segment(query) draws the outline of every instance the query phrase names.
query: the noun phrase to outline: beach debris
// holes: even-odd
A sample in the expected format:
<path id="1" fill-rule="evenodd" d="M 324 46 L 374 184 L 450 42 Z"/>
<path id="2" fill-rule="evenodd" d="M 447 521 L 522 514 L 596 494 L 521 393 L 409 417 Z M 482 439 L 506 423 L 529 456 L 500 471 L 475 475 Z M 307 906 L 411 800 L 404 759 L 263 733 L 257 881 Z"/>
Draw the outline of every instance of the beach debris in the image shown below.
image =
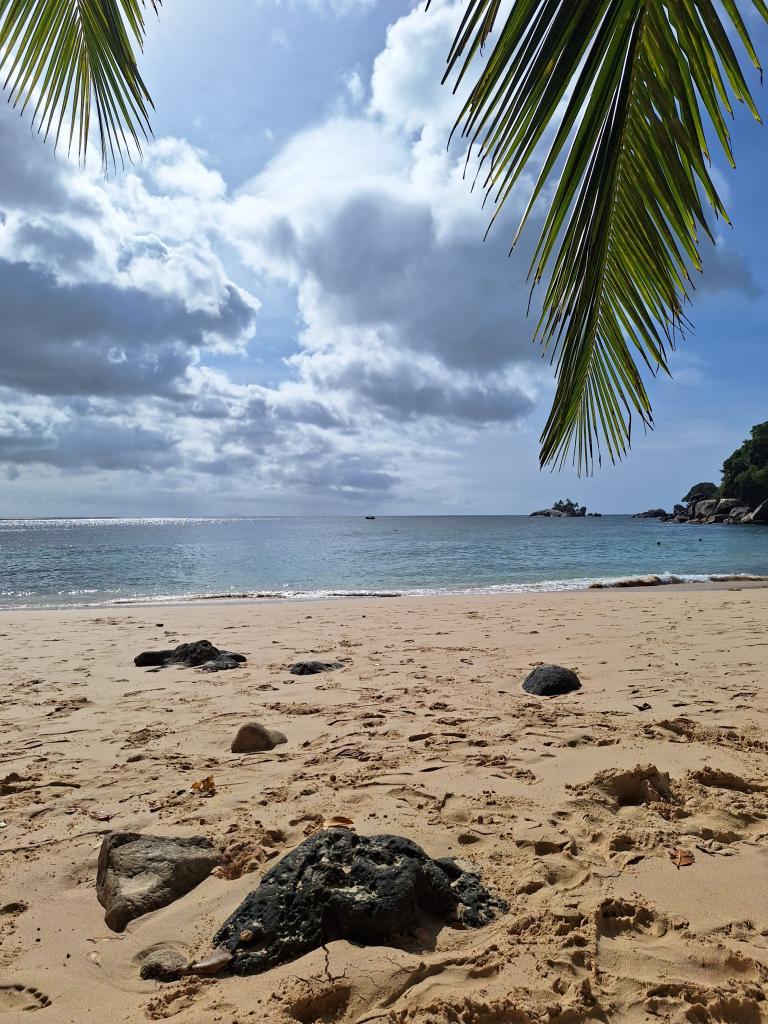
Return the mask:
<path id="1" fill-rule="evenodd" d="M 275 746 L 287 743 L 287 737 L 281 732 L 269 729 L 257 722 L 249 722 L 240 726 L 230 747 L 233 753 L 271 751 Z"/>
<path id="2" fill-rule="evenodd" d="M 355 830 L 355 825 L 353 820 L 343 815 L 336 815 L 326 819 L 323 823 L 322 829 L 339 828 Z"/>
<path id="3" fill-rule="evenodd" d="M 28 905 L 25 901 L 17 900 L 5 904 L 0 907 L 0 915 L 18 915 L 28 910 Z"/>
<path id="4" fill-rule="evenodd" d="M 347 828 L 335 827 L 314 834 L 278 862 L 264 875 L 259 887 L 249 894 L 214 936 L 213 944 L 223 947 L 233 955 L 227 970 L 240 975 L 256 974 L 277 965 L 290 962 L 331 941 L 345 939 L 359 944 L 399 946 L 418 933 L 428 919 L 469 927 L 481 927 L 509 908 L 504 902 L 490 894 L 473 868 L 448 858 L 435 860 L 411 840 L 395 835 L 362 836 Z"/>
<path id="5" fill-rule="evenodd" d="M 214 777 L 210 775 L 202 779 L 194 782 L 193 781 L 191 788 L 201 796 L 206 797 L 211 797 L 215 795 L 216 791 Z"/>
<path id="6" fill-rule="evenodd" d="M 190 964 L 188 968 L 189 973 L 200 975 L 213 975 L 218 973 L 230 964 L 233 958 L 233 954 L 229 950 L 222 946 L 217 946 L 212 953 L 205 957 Z"/>
<path id="7" fill-rule="evenodd" d="M 122 932 L 131 920 L 149 912 L 168 905 L 194 888 L 207 877 L 220 860 L 220 854 L 207 837 L 171 838 L 127 832 L 114 832 L 104 837 L 99 854 L 96 884 L 97 898 L 106 911 L 105 922 L 112 931 Z"/>
<path id="8" fill-rule="evenodd" d="M 151 951 L 141 960 L 140 973 L 141 978 L 147 980 L 169 981 L 177 979 L 188 973 L 188 961 L 186 957 L 173 948 L 167 947 L 161 947 Z"/>
<path id="9" fill-rule="evenodd" d="M 533 695 L 549 697 L 563 695 L 581 689 L 581 683 L 577 675 L 570 669 L 555 664 L 544 664 L 533 669 L 523 682 L 522 687 L 525 692 Z"/>
<path id="10" fill-rule="evenodd" d="M 317 660 L 307 660 L 294 663 L 289 670 L 292 675 L 308 675 L 340 669 L 344 667 L 343 663 L 337 661 L 331 662 L 325 662 Z"/>
<path id="11" fill-rule="evenodd" d="M 678 870 L 682 867 L 693 865 L 696 861 L 692 851 L 682 848 L 673 848 L 669 853 L 672 862 Z"/>
<path id="12" fill-rule="evenodd" d="M 217 648 L 206 639 L 195 642 L 182 644 L 171 650 L 145 651 L 134 658 L 134 664 L 138 667 L 166 667 L 171 666 L 192 667 L 208 672 L 233 669 L 246 662 L 245 656 Z"/>

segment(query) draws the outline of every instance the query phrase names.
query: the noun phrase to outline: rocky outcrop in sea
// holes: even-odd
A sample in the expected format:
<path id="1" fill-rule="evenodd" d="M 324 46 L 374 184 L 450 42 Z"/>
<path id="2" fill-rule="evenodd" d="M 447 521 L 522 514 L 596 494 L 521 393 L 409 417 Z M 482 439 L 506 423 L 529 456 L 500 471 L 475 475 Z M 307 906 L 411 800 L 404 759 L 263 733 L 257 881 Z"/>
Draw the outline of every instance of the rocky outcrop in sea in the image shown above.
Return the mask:
<path id="1" fill-rule="evenodd" d="M 671 513 L 659 508 L 636 514 L 633 518 L 656 519 L 664 522 L 687 523 L 699 525 L 718 523 L 751 525 L 768 524 L 768 500 L 750 509 L 737 499 L 727 498 L 712 498 L 693 502 L 686 506 L 677 504 Z"/>
<path id="2" fill-rule="evenodd" d="M 530 514 L 531 517 L 543 517 L 558 518 L 562 517 L 579 518 L 584 518 L 587 514 L 587 510 L 586 506 L 580 506 L 569 499 L 557 501 L 551 508 L 536 511 Z"/>

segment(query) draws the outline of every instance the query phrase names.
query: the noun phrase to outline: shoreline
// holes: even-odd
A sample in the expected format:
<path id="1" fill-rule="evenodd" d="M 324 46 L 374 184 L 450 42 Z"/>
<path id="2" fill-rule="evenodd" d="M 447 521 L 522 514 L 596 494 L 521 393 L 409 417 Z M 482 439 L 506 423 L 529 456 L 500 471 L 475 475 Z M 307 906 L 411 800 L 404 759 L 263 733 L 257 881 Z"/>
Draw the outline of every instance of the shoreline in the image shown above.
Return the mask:
<path id="1" fill-rule="evenodd" d="M 682 574 L 653 574 L 641 576 L 596 578 L 591 582 L 584 580 L 573 586 L 560 586 L 561 581 L 544 581 L 540 584 L 520 584 L 520 590 L 513 584 L 451 590 L 417 590 L 327 591 L 274 592 L 198 595 L 127 599 L 77 604 L 0 604 L 0 614 L 25 611 L 49 612 L 74 611 L 87 612 L 139 609 L 189 608 L 200 606 L 308 604 L 314 605 L 344 601 L 350 602 L 412 600 L 441 600 L 446 598 L 515 597 L 542 595 L 572 595 L 603 591 L 607 592 L 655 589 L 698 590 L 768 587 L 768 576 L 746 573 L 690 574 L 691 579 Z M 694 578 L 700 575 L 710 578 Z"/>

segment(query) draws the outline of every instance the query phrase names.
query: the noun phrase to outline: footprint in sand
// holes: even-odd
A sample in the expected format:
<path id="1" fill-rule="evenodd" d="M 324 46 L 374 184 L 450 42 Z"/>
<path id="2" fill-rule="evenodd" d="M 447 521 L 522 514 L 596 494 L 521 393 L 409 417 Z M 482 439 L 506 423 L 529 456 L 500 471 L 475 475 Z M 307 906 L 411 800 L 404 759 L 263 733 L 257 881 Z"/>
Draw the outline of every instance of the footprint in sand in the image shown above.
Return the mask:
<path id="1" fill-rule="evenodd" d="M 8 985 L 4 984 L 0 985 L 0 1013 L 7 1013 L 43 1009 L 51 1004 L 49 997 L 35 988 L 18 983 Z"/>

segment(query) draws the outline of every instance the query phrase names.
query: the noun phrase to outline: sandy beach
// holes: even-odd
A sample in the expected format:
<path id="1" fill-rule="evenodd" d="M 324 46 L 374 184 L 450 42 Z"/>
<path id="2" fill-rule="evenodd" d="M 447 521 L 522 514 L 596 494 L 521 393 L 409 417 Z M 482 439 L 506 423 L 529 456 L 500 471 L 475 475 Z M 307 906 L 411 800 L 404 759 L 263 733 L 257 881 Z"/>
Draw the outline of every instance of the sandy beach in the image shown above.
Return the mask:
<path id="1" fill-rule="evenodd" d="M 0 613 L 0 669 L 3 686 L 0 818 L 0 1020 L 24 1020 L 36 1009 L 52 1024 L 173 1019 L 179 1023 L 382 1022 L 389 1024 L 576 1024 L 583 1021 L 760 1024 L 768 1012 L 768 589 L 725 584 L 722 588 L 637 590 L 486 597 L 144 607 L 104 611 L 20 611 Z M 148 949 L 167 944 L 192 957 L 210 950 L 212 935 L 268 868 L 333 815 L 349 816 L 361 834 L 390 832 L 412 838 L 432 856 L 459 856 L 475 864 L 489 888 L 508 902 L 510 911 L 478 931 L 445 927 L 425 949 L 360 948 L 341 941 L 256 977 L 187 978 L 167 984 L 140 979 L 138 965 Z M 169 836 L 207 836 L 223 850 L 223 866 L 178 902 L 133 921 L 120 935 L 107 928 L 95 891 L 96 862 L 103 835 L 126 830 Z M 132 664 L 138 652 L 203 638 L 248 656 L 245 667 L 212 675 L 175 667 L 152 672 Z M 579 672 L 582 691 L 547 701 L 521 692 L 522 679 L 539 662 L 556 662 Z M 240 723 L 254 720 L 285 733 L 289 742 L 268 753 L 232 754 L 229 745 Z M 345 668 L 315 676 L 291 676 L 288 666 L 305 656 L 339 659 Z M 692 851 L 695 863 L 677 869 L 668 853 L 677 847 Z M 201 798 L 191 784 L 211 774 L 216 795 Z"/>

